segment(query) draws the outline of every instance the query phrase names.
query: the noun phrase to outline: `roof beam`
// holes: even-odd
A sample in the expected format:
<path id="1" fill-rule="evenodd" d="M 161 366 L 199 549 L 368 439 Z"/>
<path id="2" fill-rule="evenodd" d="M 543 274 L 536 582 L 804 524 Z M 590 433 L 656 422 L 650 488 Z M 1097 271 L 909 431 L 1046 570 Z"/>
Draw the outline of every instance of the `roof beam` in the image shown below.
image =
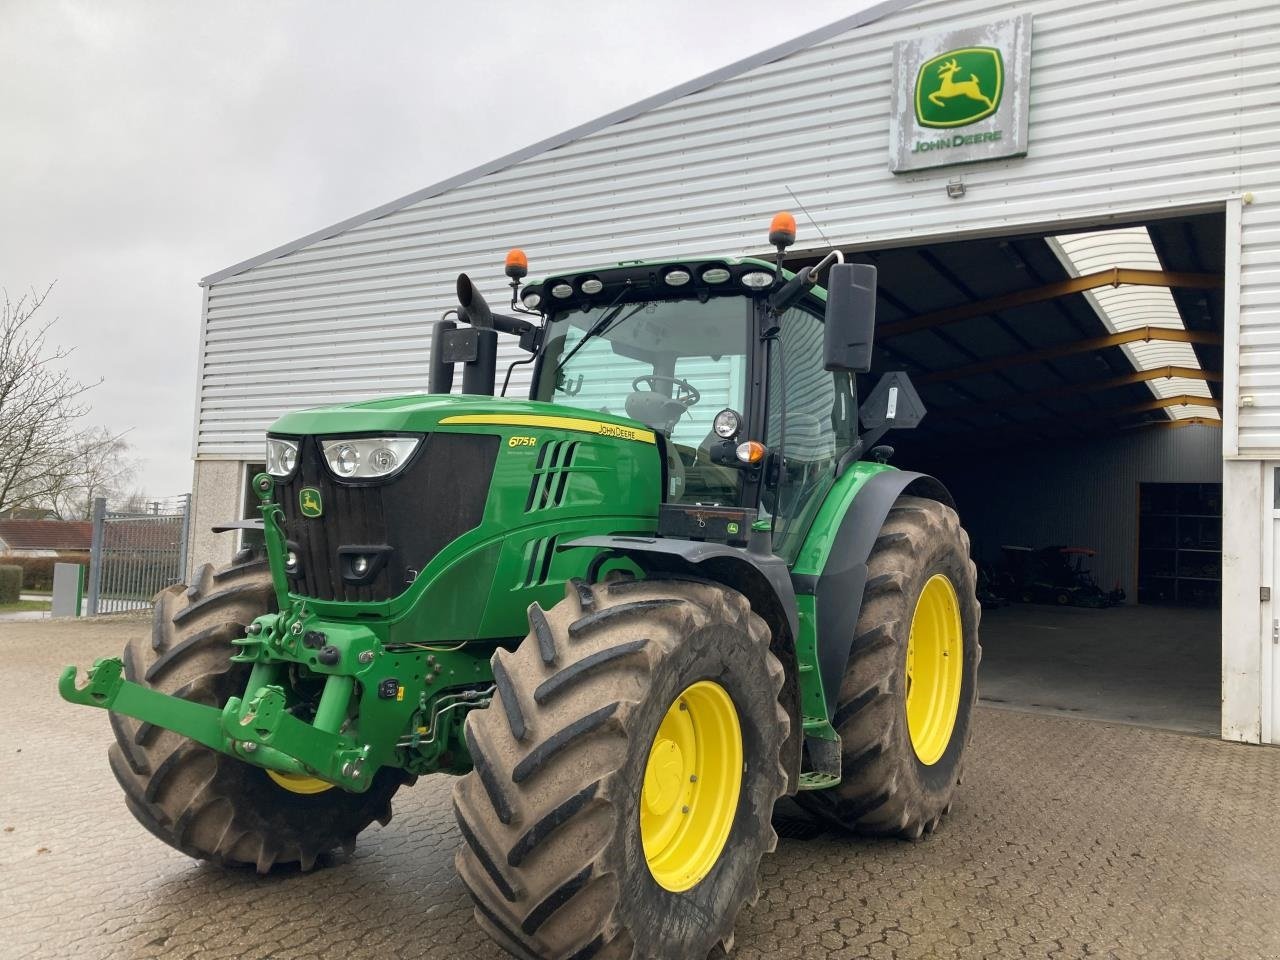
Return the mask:
<path id="1" fill-rule="evenodd" d="M 1125 406 L 1086 412 L 1082 414 L 1073 414 L 1073 416 L 1082 416 L 1086 418 L 1113 417 L 1146 412 L 1178 406 L 1191 406 L 1210 407 L 1221 411 L 1222 402 L 1216 398 L 1185 394 L 1159 398 Z"/>
<path id="2" fill-rule="evenodd" d="M 1221 428 L 1223 423 L 1220 419 L 1201 417 L 1190 417 L 1186 418 L 1150 421 L 1145 421 L 1135 426 L 1139 428 L 1155 427 L 1167 429 L 1174 429 L 1194 425 L 1201 425 Z"/>
<path id="3" fill-rule="evenodd" d="M 1217 289 L 1223 286 L 1223 277 L 1216 274 L 1142 270 L 1116 267 L 980 301 L 973 302 L 883 324 L 876 329 L 876 337 L 892 337 L 1062 297 L 1106 286 L 1134 285 L 1204 289 Z"/>
<path id="4" fill-rule="evenodd" d="M 1042 429 L 1046 426 L 1061 423 L 1066 420 L 1073 422 L 1109 419 L 1146 413 L 1178 406 L 1210 407 L 1221 411 L 1221 401 L 1214 398 L 1183 394 L 1115 407 L 1078 412 L 1051 418 L 1004 425 L 1000 427 L 1001 432 L 1034 431 Z"/>
<path id="5" fill-rule="evenodd" d="M 961 417 L 982 413 L 999 411 L 1012 406 L 1086 393 L 1101 392 L 1121 387 L 1153 380 L 1177 377 L 1192 380 L 1219 382 L 1223 379 L 1220 373 L 1193 368 L 1167 365 L 1162 367 L 1135 371 L 1103 379 L 1013 394 L 986 401 L 942 408 L 936 407 L 930 411 L 936 415 L 947 417 Z"/>
<path id="6" fill-rule="evenodd" d="M 1093 352 L 1129 343 L 1159 341 L 1214 345 L 1222 345 L 1222 333 L 1146 326 L 1086 340 L 1071 341 L 1063 344 L 977 362 L 957 367 L 929 372 L 913 378 L 919 384 L 949 381 L 971 376 L 999 371 L 1008 367 L 1043 361 L 1073 354 Z"/>
<path id="7" fill-rule="evenodd" d="M 1007 449 L 1012 438 L 1029 442 L 1043 441 L 1053 443 L 1069 442 L 1074 443 L 1088 442 L 1089 437 L 1076 433 L 1067 433 L 1060 430 L 1051 433 L 1043 428 L 1048 424 L 1062 425 L 1062 421 L 1037 421 L 1024 427 L 1001 428 L 996 434 L 991 431 L 977 431 L 949 434 L 943 437 L 932 438 L 928 441 L 930 454 L 936 456 L 950 455 L 954 451 L 961 451 L 967 456 L 971 456 L 976 452 L 993 449 Z M 1223 423 L 1219 418 L 1197 417 L 1146 420 L 1118 427 L 1119 431 L 1156 428 L 1161 429 L 1175 429 L 1196 425 L 1212 427 L 1221 429 Z"/>
<path id="8" fill-rule="evenodd" d="M 1049 418 L 1001 425 L 998 432 L 1001 443 L 1013 438 L 1033 436 L 1059 440 L 1080 437 L 1062 432 L 1064 428 L 1079 427 L 1081 424 L 1142 414 L 1181 405 L 1203 407 L 1221 408 L 1221 400 L 1191 395 L 1179 395 L 1111 408 L 1094 410 Z M 936 443 L 945 447 L 962 442 L 964 437 L 973 432 L 988 433 L 992 431 L 976 428 L 971 431 L 949 434 L 939 438 Z M 1211 418 L 1194 417 L 1187 420 L 1214 422 Z M 1175 418 L 1167 421 L 1153 421 L 1161 425 L 1179 422 Z M 1124 425 L 1124 429 L 1149 425 L 1140 423 Z"/>

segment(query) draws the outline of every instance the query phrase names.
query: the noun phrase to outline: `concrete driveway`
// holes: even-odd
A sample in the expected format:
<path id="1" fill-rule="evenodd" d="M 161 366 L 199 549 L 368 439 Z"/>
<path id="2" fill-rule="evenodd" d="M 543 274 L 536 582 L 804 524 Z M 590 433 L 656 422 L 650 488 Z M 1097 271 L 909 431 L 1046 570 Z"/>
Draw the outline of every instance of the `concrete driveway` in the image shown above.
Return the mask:
<path id="1" fill-rule="evenodd" d="M 763 897 L 738 923 L 736 956 L 743 958 L 1153 957 L 1280 958 L 1280 750 L 1242 746 L 1148 729 L 980 708 L 968 772 L 954 811 L 936 835 L 918 844 L 838 838 L 780 813 L 781 845 L 763 866 Z M 477 930 L 451 862 L 458 839 L 449 807 L 450 780 L 427 777 L 398 800 L 392 824 L 369 831 L 352 857 L 338 856 L 318 872 L 265 878 L 200 865 L 154 840 L 126 811 L 104 757 L 109 734 L 105 714 L 61 703 L 54 688 L 59 667 L 117 651 L 142 622 L 101 620 L 0 623 L 5 695 L 0 700 L 0 728 L 11 731 L 0 751 L 0 958 L 336 958 L 495 958 L 501 955 Z"/>

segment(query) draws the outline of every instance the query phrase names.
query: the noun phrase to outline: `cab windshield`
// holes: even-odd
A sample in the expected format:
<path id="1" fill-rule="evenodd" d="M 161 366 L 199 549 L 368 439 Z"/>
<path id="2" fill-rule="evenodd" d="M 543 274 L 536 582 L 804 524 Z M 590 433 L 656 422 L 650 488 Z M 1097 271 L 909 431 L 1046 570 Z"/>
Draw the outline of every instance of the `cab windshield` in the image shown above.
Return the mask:
<path id="1" fill-rule="evenodd" d="M 689 503 L 737 503 L 742 472 L 710 463 L 711 444 L 717 440 L 711 428 L 714 415 L 727 406 L 742 414 L 745 406 L 750 302 L 740 297 L 720 297 L 701 302 L 695 300 L 630 302 L 610 311 L 606 306 L 558 314 L 549 322 L 542 368 L 538 381 L 537 399 L 627 417 L 647 424 L 668 439 L 668 500 Z M 618 311 L 606 328 L 583 341 L 583 337 L 614 310 Z"/>

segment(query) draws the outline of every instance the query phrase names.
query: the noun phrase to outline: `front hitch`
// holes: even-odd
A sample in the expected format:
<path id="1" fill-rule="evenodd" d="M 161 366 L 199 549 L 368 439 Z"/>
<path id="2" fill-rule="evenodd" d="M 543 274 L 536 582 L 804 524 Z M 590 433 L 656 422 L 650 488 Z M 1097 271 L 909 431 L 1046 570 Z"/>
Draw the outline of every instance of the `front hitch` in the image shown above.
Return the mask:
<path id="1" fill-rule="evenodd" d="M 163 694 L 123 678 L 122 662 L 117 657 L 96 660 L 83 687 L 77 684 L 77 667 L 66 667 L 59 679 L 59 694 L 68 702 L 110 710 L 175 732 L 209 748 L 278 772 L 319 777 L 353 792 L 364 792 L 370 784 L 376 768 L 368 762 L 369 746 L 355 743 L 351 738 L 306 723 L 288 712 L 283 689 L 274 685 L 259 685 L 247 699 L 231 697 L 221 709 Z M 344 713 L 352 691 L 350 677 L 330 676 L 326 682 L 336 688 L 331 701 L 342 700 L 340 712 Z"/>

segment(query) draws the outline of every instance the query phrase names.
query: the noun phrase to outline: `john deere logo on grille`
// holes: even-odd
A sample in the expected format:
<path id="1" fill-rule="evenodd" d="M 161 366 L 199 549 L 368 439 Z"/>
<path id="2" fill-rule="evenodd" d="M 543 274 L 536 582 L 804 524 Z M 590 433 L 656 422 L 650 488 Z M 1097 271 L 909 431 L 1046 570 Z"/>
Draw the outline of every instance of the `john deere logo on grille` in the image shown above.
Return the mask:
<path id="1" fill-rule="evenodd" d="M 299 507 L 303 516 L 309 518 L 319 518 L 323 512 L 321 493 L 316 488 L 305 487 L 299 492 Z"/>
<path id="2" fill-rule="evenodd" d="M 915 89 L 915 113 L 917 122 L 922 126 L 936 128 L 959 127 L 974 123 L 997 112 L 1004 86 L 1004 67 L 1000 50 L 988 47 L 972 47 L 952 50 L 923 63 L 917 74 Z"/>

